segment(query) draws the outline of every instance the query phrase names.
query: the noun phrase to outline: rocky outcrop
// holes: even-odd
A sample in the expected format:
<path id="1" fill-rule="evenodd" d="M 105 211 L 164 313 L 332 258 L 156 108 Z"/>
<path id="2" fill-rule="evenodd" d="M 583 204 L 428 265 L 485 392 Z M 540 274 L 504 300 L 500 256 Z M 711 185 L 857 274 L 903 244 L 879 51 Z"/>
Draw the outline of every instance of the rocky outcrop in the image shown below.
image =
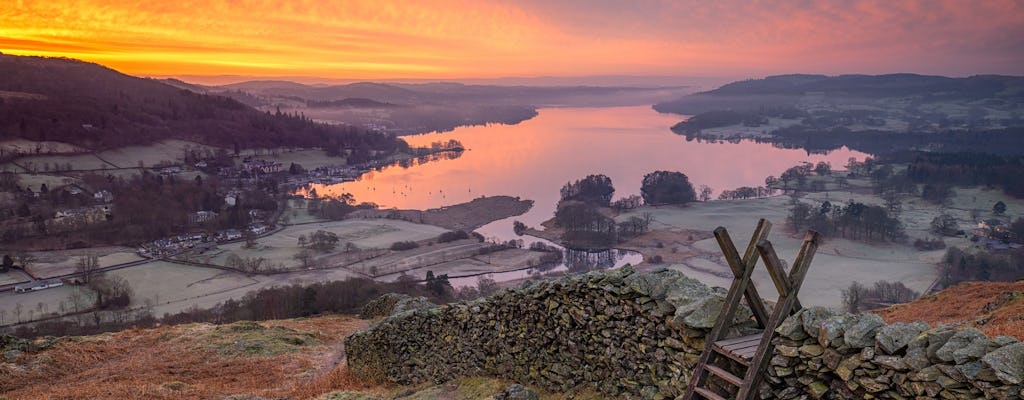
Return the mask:
<path id="1" fill-rule="evenodd" d="M 398 312 L 345 340 L 348 365 L 357 376 L 398 383 L 439 382 L 466 375 L 498 376 L 560 392 L 583 385 L 613 397 L 674 398 L 682 394 L 724 300 L 724 289 L 710 288 L 673 270 L 639 273 L 627 268 L 616 271 L 571 276 L 506 290 L 482 300 Z M 886 325 L 875 315 L 836 314 L 818 307 L 806 309 L 786 320 L 779 328 L 775 352 L 760 391 L 762 398 L 839 398 L 843 399 L 932 397 L 1013 399 L 1023 397 L 1024 346 L 1009 337 L 988 338 L 974 329 L 955 331 L 919 323 Z M 750 330 L 750 311 L 743 308 L 729 330 L 736 335 Z"/>
<path id="2" fill-rule="evenodd" d="M 364 319 L 369 319 L 382 316 L 386 316 L 416 309 L 437 307 L 423 296 L 417 297 L 413 297 L 405 294 L 395 293 L 387 293 L 367 303 L 363 308 L 361 312 L 360 317 Z"/>

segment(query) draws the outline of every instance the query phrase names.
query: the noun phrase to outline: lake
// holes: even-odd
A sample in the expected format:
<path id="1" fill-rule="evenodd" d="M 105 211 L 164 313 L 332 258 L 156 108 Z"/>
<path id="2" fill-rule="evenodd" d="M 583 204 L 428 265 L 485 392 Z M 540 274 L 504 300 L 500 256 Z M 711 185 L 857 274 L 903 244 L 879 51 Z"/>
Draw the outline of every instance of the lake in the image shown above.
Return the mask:
<path id="1" fill-rule="evenodd" d="M 668 129 L 684 118 L 677 115 L 658 113 L 646 106 L 602 108 L 542 108 L 536 117 L 518 124 L 463 127 L 447 132 L 403 137 L 411 146 L 427 146 L 433 142 L 456 139 L 468 149 L 460 157 L 429 162 L 411 167 L 392 166 L 365 174 L 358 181 L 329 185 L 312 185 L 320 195 L 353 194 L 356 200 L 378 203 L 382 208 L 425 209 L 466 202 L 483 195 L 511 195 L 535 201 L 534 207 L 526 214 L 485 226 L 478 231 L 486 236 L 506 240 L 515 238 L 511 231 L 511 220 L 518 220 L 535 227 L 553 216 L 561 187 L 566 183 L 593 174 L 605 174 L 613 180 L 616 199 L 639 193 L 643 175 L 656 170 L 680 171 L 686 174 L 695 187 L 702 184 L 712 186 L 716 195 L 723 190 L 746 186 L 761 186 L 768 175 L 779 176 L 786 169 L 804 161 L 813 162 L 826 161 L 837 167 L 845 165 L 850 157 L 862 159 L 868 155 L 843 148 L 827 154 L 809 154 L 803 150 L 775 148 L 770 144 L 745 141 L 734 143 L 716 143 L 689 141 Z"/>

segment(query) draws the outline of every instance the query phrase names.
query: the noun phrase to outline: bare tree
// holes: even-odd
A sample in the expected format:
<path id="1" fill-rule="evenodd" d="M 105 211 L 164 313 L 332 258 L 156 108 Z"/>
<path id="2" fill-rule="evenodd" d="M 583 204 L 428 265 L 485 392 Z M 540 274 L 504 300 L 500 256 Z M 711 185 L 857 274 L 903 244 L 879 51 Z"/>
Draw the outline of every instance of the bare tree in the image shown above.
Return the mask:
<path id="1" fill-rule="evenodd" d="M 700 201 L 705 202 L 710 201 L 713 190 L 710 186 L 706 185 L 700 185 L 699 190 L 699 195 Z"/>
<path id="2" fill-rule="evenodd" d="M 99 271 L 99 266 L 98 257 L 94 255 L 90 255 L 79 257 L 76 266 L 76 272 L 80 273 L 83 281 L 86 284 L 90 283 Z"/>

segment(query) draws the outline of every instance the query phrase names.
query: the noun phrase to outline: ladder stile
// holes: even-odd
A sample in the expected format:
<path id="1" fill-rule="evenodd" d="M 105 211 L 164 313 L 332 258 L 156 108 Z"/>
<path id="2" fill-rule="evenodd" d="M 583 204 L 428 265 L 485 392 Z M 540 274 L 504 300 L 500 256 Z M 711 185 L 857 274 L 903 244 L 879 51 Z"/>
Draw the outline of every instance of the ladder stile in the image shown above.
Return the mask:
<path id="1" fill-rule="evenodd" d="M 734 392 L 736 400 L 751 400 L 755 398 L 765 370 L 769 363 L 774 347 L 772 343 L 776 329 L 782 321 L 801 307 L 797 296 L 819 244 L 820 236 L 817 232 L 808 231 L 788 275 L 767 236 L 772 224 L 761 218 L 742 259 L 737 251 L 725 228 L 720 227 L 714 232 L 725 257 L 735 276 L 715 324 L 705 339 L 705 347 L 682 399 L 687 400 L 698 398 L 717 400 L 727 400 L 722 396 L 705 386 L 710 373 L 723 381 L 739 388 Z M 745 298 L 750 306 L 756 321 L 763 330 L 758 334 L 722 340 L 737 310 L 741 299 Z M 763 259 L 779 295 L 778 301 L 769 315 L 751 280 L 758 258 Z M 711 364 L 714 358 L 733 362 L 747 368 L 741 379 L 724 368 Z"/>

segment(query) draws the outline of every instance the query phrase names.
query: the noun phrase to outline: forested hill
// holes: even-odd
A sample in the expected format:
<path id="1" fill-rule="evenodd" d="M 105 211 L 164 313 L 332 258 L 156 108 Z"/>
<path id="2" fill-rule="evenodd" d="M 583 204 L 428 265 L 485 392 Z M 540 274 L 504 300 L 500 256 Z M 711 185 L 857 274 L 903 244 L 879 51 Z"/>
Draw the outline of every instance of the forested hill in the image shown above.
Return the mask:
<path id="1" fill-rule="evenodd" d="M 323 125 L 301 116 L 264 113 L 227 97 L 201 94 L 155 80 L 132 77 L 100 65 L 71 59 L 15 56 L 0 54 L 0 139 L 21 138 L 32 140 L 67 142 L 93 149 L 107 149 L 173 138 L 189 140 L 217 146 L 241 148 L 292 146 L 315 146 L 341 148 L 352 148 L 362 146 L 380 150 L 392 150 L 402 144 L 393 137 L 356 128 Z"/>
<path id="2" fill-rule="evenodd" d="M 791 74 L 734 82 L 710 91 L 698 93 L 667 102 L 656 104 L 654 108 L 660 112 L 695 114 L 708 111 L 726 109 L 739 110 L 758 107 L 762 105 L 793 106 L 802 100 L 807 101 L 806 96 L 815 96 L 823 99 L 841 97 L 878 99 L 887 98 L 910 98 L 914 101 L 926 103 L 941 101 L 985 101 L 986 105 L 998 105 L 993 103 L 1020 104 L 1024 99 L 1024 77 L 986 75 L 958 78 L 910 74 L 866 75 L 846 75 L 834 76 Z"/>

